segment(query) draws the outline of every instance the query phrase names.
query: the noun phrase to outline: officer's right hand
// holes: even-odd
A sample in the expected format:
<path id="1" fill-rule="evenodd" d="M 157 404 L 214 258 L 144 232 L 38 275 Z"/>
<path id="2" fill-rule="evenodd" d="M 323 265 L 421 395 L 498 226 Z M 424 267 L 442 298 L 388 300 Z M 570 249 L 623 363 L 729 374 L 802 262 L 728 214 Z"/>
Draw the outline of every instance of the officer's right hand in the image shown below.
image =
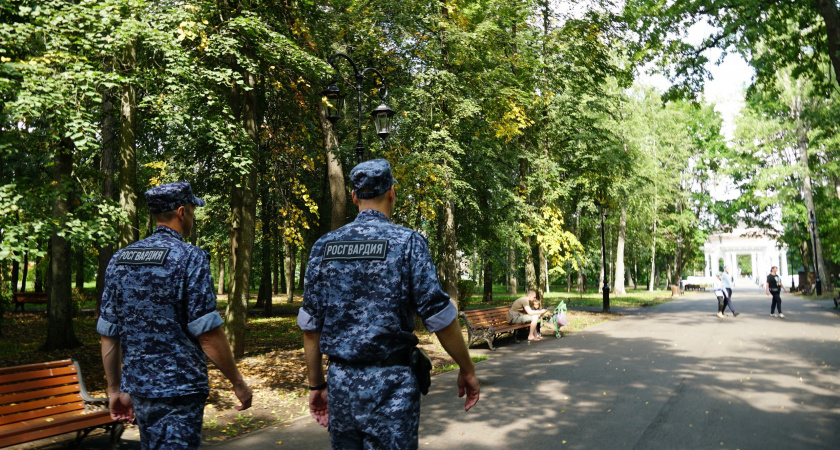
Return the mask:
<path id="1" fill-rule="evenodd" d="M 309 403 L 311 416 L 322 426 L 327 427 L 329 422 L 328 400 L 327 389 L 323 389 L 317 390 L 310 391 Z"/>
<path id="2" fill-rule="evenodd" d="M 240 400 L 241 405 L 235 407 L 235 409 L 241 411 L 250 408 L 252 401 L 253 394 L 251 389 L 244 381 L 234 384 L 233 389 L 236 396 Z"/>
<path id="3" fill-rule="evenodd" d="M 467 395 L 465 403 L 465 411 L 469 411 L 479 400 L 479 382 L 474 372 L 470 372 L 460 371 L 457 379 L 457 383 L 459 388 L 459 397 L 463 397 L 465 393 Z"/>

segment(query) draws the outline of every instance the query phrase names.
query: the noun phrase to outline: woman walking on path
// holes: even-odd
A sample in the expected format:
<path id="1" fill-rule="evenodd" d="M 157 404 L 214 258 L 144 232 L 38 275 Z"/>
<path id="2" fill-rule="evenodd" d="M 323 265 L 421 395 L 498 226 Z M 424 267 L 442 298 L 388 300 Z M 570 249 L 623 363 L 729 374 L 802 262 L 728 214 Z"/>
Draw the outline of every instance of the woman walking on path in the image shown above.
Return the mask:
<path id="1" fill-rule="evenodd" d="M 788 293 L 781 281 L 780 277 L 777 274 L 778 267 L 774 265 L 771 269 L 771 273 L 767 276 L 766 289 L 766 295 L 772 295 L 771 308 L 771 317 L 776 317 L 775 311 L 778 307 L 778 317 L 785 318 L 784 314 L 782 314 L 781 305 L 780 291 L 783 290 Z"/>

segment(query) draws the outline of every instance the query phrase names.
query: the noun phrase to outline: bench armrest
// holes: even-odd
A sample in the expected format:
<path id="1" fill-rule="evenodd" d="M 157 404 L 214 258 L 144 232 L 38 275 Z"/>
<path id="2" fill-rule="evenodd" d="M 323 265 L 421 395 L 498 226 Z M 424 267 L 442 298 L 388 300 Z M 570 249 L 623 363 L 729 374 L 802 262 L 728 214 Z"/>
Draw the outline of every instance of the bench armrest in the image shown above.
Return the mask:
<path id="1" fill-rule="evenodd" d="M 73 363 L 76 368 L 80 389 L 79 393 L 85 403 L 105 403 L 106 408 L 108 405 L 109 397 L 103 397 L 95 398 L 90 395 L 86 389 L 82 374 L 81 369 L 77 361 L 73 359 Z"/>

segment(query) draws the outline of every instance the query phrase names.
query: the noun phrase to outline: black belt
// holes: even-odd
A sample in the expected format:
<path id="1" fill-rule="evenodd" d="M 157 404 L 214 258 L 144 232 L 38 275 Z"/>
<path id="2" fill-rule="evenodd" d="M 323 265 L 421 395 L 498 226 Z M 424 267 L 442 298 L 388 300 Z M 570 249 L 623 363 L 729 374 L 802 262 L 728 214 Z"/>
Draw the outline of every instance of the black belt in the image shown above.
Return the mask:
<path id="1" fill-rule="evenodd" d="M 399 351 L 392 354 L 384 360 L 380 361 L 365 361 L 353 362 L 334 356 L 329 356 L 329 362 L 352 366 L 376 366 L 380 367 L 397 366 L 410 366 L 410 354 L 413 349 L 403 351 Z"/>

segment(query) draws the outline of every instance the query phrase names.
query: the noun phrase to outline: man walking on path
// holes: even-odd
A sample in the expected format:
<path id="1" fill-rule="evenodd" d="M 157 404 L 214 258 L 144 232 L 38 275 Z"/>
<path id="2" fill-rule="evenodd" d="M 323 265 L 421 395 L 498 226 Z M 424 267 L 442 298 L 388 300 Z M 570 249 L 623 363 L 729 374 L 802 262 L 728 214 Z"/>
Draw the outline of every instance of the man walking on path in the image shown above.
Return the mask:
<path id="1" fill-rule="evenodd" d="M 732 288 L 734 285 L 734 280 L 730 274 L 728 265 L 724 265 L 724 271 L 721 278 L 722 283 L 727 295 L 723 304 L 728 305 L 730 310 L 736 318 L 740 313 L 736 313 L 733 307 L 732 300 Z"/>
<path id="2" fill-rule="evenodd" d="M 778 317 L 785 318 L 785 314 L 782 314 L 781 305 L 780 291 L 783 290 L 788 293 L 783 284 L 780 277 L 777 274 L 778 267 L 774 265 L 771 269 L 771 274 L 767 275 L 766 290 L 766 295 L 772 295 L 771 306 L 771 317 L 776 317 L 775 311 L 778 307 Z"/>
<path id="3" fill-rule="evenodd" d="M 158 225 L 152 235 L 117 252 L 108 265 L 97 331 L 101 336 L 101 353 L 107 380 L 111 415 L 114 420 L 127 422 L 136 417 L 143 449 L 194 449 L 200 446 L 204 406 L 209 393 L 206 357 L 210 359 L 233 384 L 233 391 L 241 403 L 237 410 L 249 409 L 253 394 L 237 368 L 216 307 L 216 301 L 207 252 L 182 240 L 191 233 L 195 218 L 194 209 L 206 203 L 193 195 L 188 182 L 159 185 L 145 193 L 149 210 Z"/>
<path id="4" fill-rule="evenodd" d="M 460 397 L 467 396 L 464 408 L 468 410 L 479 400 L 479 385 L 474 366 L 460 330 L 455 308 L 447 294 L 441 289 L 425 238 L 415 231 L 390 223 L 395 203 L 394 181 L 389 163 L 382 158 L 361 163 L 351 170 L 350 179 L 354 188 L 352 196 L 360 211 L 355 221 L 321 237 L 312 247 L 306 278 L 303 303 L 298 316 L 298 325 L 304 332 L 304 349 L 310 387 L 310 413 L 321 426 L 328 426 L 332 448 L 417 449 L 420 415 L 421 373 L 412 371 L 411 361 L 417 354 L 418 339 L 414 333 L 415 315 L 419 315 L 428 331 L 436 334 L 441 344 L 460 367 L 457 383 Z M 324 374 L 321 354 L 329 355 L 328 379 Z"/>

